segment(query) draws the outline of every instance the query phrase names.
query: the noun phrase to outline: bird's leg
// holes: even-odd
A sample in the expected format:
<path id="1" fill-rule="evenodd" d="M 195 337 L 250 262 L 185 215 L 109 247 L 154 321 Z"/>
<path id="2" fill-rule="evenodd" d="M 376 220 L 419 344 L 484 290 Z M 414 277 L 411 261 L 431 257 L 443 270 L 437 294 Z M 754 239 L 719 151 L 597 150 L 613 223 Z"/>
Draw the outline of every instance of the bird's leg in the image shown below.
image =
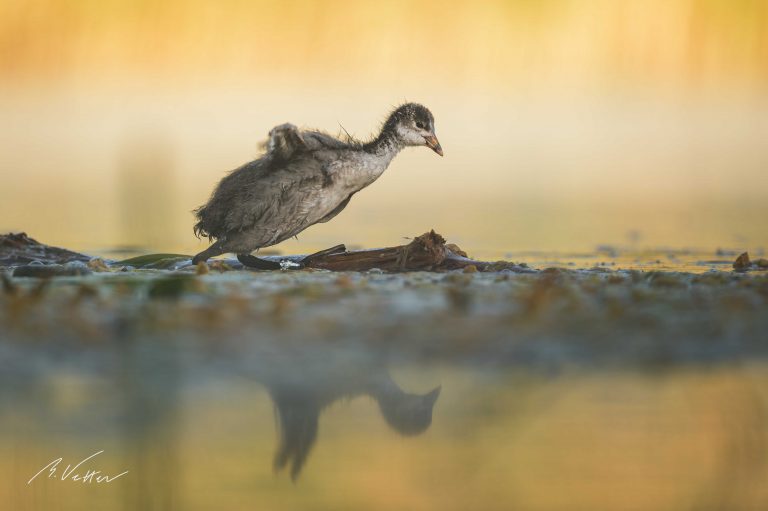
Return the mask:
<path id="1" fill-rule="evenodd" d="M 322 250 L 306 256 L 300 261 L 301 266 L 305 267 L 313 260 L 320 257 L 330 255 L 346 252 L 346 248 L 344 244 L 340 244 L 330 248 Z"/>
<path id="2" fill-rule="evenodd" d="M 200 262 L 204 262 L 211 258 L 220 255 L 225 252 L 221 247 L 218 241 L 212 245 L 202 252 L 196 255 L 192 259 L 192 264 L 196 265 Z"/>
<path id="3" fill-rule="evenodd" d="M 250 254 L 237 254 L 237 259 L 245 266 L 251 268 L 262 270 L 278 270 L 282 268 L 279 262 L 271 261 L 259 258 L 254 256 Z"/>

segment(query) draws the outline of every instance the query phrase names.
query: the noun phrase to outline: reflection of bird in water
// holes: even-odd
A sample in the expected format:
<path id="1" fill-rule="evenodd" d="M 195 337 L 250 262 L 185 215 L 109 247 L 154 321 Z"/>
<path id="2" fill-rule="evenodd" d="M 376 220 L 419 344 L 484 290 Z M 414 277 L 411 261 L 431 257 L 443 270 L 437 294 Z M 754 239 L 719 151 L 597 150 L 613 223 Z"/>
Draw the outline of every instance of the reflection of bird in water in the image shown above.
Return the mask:
<path id="1" fill-rule="evenodd" d="M 275 470 L 280 470 L 290 465 L 290 472 L 293 479 L 297 478 L 316 439 L 321 411 L 340 399 L 347 399 L 367 394 L 376 401 L 386 422 L 401 435 L 416 435 L 422 433 L 431 425 L 433 408 L 442 388 L 438 387 L 425 394 L 412 394 L 404 392 L 383 369 L 374 369 L 367 372 L 360 372 L 355 375 L 336 371 L 329 372 L 320 379 L 312 377 L 287 381 L 265 382 L 274 403 L 280 429 L 280 443 L 274 461 Z"/>
<path id="2" fill-rule="evenodd" d="M 279 268 L 279 263 L 262 260 L 250 255 L 253 250 L 277 244 L 296 235 L 313 224 L 329 221 L 344 209 L 353 195 L 372 183 L 382 174 L 399 151 L 407 146 L 427 146 L 442 156 L 442 149 L 435 135 L 433 115 L 422 105 L 410 103 L 401 106 L 391 113 L 378 136 L 370 142 L 342 141 L 322 132 L 300 130 L 290 124 L 284 124 L 271 130 L 266 152 L 263 156 L 237 169 L 221 180 L 208 202 L 196 210 L 197 221 L 194 232 L 215 241 L 210 247 L 193 258 L 195 264 L 226 252 L 235 252 L 243 264 L 263 269 Z"/>

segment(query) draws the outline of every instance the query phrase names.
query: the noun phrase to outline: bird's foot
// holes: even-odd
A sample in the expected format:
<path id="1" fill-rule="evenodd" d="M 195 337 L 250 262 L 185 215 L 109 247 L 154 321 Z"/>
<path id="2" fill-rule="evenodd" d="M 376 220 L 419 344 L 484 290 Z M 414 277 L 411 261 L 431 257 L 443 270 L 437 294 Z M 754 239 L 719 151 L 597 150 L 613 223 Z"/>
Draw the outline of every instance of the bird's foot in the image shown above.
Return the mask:
<path id="1" fill-rule="evenodd" d="M 275 261 L 262 259 L 249 254 L 237 254 L 237 258 L 245 267 L 261 270 L 280 270 L 301 269 L 305 268 L 314 260 L 320 257 L 346 252 L 346 246 L 342 244 L 310 254 L 297 261 L 286 259 L 279 261 Z"/>
<path id="2" fill-rule="evenodd" d="M 237 254 L 237 258 L 244 266 L 255 269 L 262 270 L 278 270 L 282 269 L 282 265 L 279 262 L 262 259 L 249 254 Z"/>

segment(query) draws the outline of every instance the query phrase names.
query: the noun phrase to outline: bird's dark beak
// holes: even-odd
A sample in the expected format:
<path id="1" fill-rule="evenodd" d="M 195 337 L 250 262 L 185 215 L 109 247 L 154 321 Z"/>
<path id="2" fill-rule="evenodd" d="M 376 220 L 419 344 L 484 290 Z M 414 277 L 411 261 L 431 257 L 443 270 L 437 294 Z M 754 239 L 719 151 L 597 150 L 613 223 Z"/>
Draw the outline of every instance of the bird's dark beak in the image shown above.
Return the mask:
<path id="1" fill-rule="evenodd" d="M 423 137 L 425 138 L 426 145 L 439 155 L 443 157 L 443 151 L 441 146 L 436 136 L 434 134 Z"/>

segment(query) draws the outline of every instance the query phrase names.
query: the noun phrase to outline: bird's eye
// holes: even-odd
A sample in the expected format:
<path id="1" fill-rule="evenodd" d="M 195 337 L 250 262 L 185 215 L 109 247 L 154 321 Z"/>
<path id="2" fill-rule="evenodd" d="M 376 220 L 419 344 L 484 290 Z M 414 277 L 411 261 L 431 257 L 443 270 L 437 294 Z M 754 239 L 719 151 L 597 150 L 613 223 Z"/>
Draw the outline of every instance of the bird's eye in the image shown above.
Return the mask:
<path id="1" fill-rule="evenodd" d="M 424 129 L 425 127 L 423 123 L 419 121 L 420 122 L 416 122 L 416 127 L 420 129 Z"/>

